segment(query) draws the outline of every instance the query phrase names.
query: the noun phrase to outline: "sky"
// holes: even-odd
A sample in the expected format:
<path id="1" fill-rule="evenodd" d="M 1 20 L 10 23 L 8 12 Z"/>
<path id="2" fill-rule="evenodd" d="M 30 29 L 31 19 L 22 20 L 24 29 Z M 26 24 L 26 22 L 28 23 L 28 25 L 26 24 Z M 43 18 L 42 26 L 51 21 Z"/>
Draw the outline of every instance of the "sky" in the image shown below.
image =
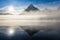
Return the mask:
<path id="1" fill-rule="evenodd" d="M 55 8 L 60 6 L 60 0 L 0 0 L 0 9 L 10 5 L 12 5 L 18 9 L 20 9 L 18 8 L 22 9 L 26 8 L 29 4 L 32 4 L 39 8 L 54 8 L 55 6 Z"/>

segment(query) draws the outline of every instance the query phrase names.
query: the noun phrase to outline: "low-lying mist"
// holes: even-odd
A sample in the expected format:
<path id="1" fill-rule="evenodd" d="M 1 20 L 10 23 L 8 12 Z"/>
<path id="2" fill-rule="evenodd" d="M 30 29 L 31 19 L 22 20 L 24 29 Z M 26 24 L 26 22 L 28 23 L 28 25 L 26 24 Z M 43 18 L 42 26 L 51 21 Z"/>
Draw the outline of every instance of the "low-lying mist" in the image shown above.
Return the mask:
<path id="1" fill-rule="evenodd" d="M 0 26 L 8 26 L 11 27 L 12 26 L 12 27 L 19 26 L 19 27 L 22 27 L 23 29 L 36 29 L 37 31 L 38 29 L 46 29 L 47 30 L 47 29 L 54 29 L 55 30 L 55 29 L 58 29 L 60 25 L 59 25 L 60 24 L 60 10 L 39 10 L 39 11 L 29 11 L 28 13 L 27 11 L 23 11 L 18 14 L 18 15 L 14 15 L 14 14 L 13 15 L 0 15 Z M 56 26 L 58 24 L 58 27 Z M 12 13 L 11 14 L 12 14 Z"/>

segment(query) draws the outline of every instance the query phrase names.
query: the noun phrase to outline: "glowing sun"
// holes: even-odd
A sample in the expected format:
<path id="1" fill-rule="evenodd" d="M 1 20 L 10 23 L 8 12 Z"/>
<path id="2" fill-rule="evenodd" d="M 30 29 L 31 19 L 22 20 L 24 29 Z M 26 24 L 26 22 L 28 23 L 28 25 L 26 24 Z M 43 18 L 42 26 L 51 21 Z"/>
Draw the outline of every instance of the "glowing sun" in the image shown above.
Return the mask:
<path id="1" fill-rule="evenodd" d="M 15 7 L 12 5 L 9 6 L 7 11 L 12 14 L 17 15 L 18 13 L 16 9 L 15 11 Z"/>

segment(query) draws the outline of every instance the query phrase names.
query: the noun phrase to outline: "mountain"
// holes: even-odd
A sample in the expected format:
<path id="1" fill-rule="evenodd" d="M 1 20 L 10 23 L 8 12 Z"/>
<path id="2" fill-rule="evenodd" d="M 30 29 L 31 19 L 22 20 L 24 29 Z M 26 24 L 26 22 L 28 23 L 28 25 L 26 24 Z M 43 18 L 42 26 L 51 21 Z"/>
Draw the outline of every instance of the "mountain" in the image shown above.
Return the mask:
<path id="1" fill-rule="evenodd" d="M 57 10 L 60 10 L 60 7 L 58 7 Z"/>
<path id="2" fill-rule="evenodd" d="M 27 8 L 27 9 L 24 10 L 26 11 L 36 11 L 40 10 L 33 5 L 31 3 Z"/>
<path id="3" fill-rule="evenodd" d="M 0 13 L 0 15 L 11 15 L 13 14 L 7 13 Z"/>

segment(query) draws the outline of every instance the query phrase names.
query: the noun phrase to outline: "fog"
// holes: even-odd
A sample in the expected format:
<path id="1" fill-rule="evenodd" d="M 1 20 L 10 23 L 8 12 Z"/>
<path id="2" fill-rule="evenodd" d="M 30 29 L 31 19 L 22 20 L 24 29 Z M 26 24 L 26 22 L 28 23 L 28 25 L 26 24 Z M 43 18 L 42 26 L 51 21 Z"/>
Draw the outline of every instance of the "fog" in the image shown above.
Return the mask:
<path id="1" fill-rule="evenodd" d="M 44 29 L 48 28 L 49 30 L 49 28 L 54 29 L 56 27 L 53 25 L 56 25 L 60 23 L 60 10 L 48 10 L 44 9 L 46 10 L 33 11 L 27 12 L 28 11 L 23 11 L 18 14 L 19 15 L 14 15 L 14 13 L 10 13 L 13 15 L 0 15 L 0 26 L 4 26 L 13 27 L 17 27 L 17 26 L 21 27 L 25 29 L 39 29 L 46 28 Z"/>

